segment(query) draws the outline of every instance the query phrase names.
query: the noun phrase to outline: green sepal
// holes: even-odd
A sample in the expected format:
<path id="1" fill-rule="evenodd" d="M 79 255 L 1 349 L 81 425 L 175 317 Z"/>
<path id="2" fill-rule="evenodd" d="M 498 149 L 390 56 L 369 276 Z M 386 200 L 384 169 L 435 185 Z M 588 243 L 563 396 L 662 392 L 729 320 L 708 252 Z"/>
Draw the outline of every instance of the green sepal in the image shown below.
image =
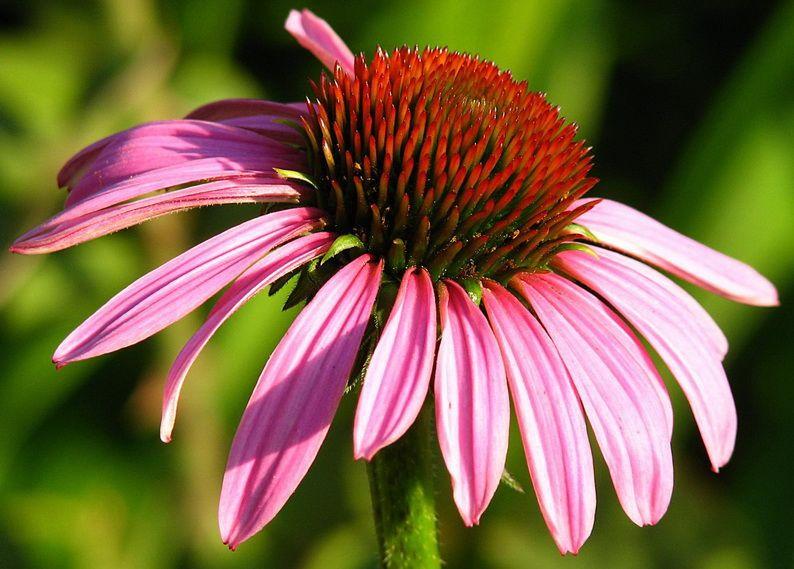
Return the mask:
<path id="1" fill-rule="evenodd" d="M 594 242 L 599 242 L 598 238 L 586 227 L 577 223 L 571 223 L 565 227 L 564 232 L 574 234 L 579 234 Z"/>
<path id="2" fill-rule="evenodd" d="M 501 483 L 515 491 L 523 494 L 525 491 L 522 485 L 511 475 L 507 469 L 504 469 L 501 478 Z"/>
<path id="3" fill-rule="evenodd" d="M 271 283 L 268 290 L 268 296 L 272 296 L 278 293 L 282 289 L 296 276 L 305 268 L 300 267 L 280 277 Z"/>
<path id="4" fill-rule="evenodd" d="M 374 322 L 374 319 L 370 319 L 363 339 L 358 351 L 352 373 L 345 388 L 344 393 L 347 394 L 357 389 L 363 382 L 366 374 L 379 337 L 377 326 Z"/>
<path id="5" fill-rule="evenodd" d="M 335 273 L 336 269 L 329 266 L 322 267 L 316 258 L 301 273 L 293 289 L 284 304 L 283 310 L 287 310 L 299 304 L 304 301 L 309 301 L 317 292 Z"/>
<path id="6" fill-rule="evenodd" d="M 460 283 L 466 291 L 471 299 L 475 304 L 479 306 L 481 302 L 483 293 L 481 282 L 477 279 L 463 279 Z"/>
<path id="7" fill-rule="evenodd" d="M 584 243 L 574 242 L 568 242 L 562 244 L 552 250 L 548 257 L 550 258 L 559 253 L 565 251 L 570 250 L 574 250 L 583 252 L 589 254 L 595 258 L 599 258 L 598 254 L 590 247 Z"/>
<path id="8" fill-rule="evenodd" d="M 365 378 L 373 353 L 392 308 L 397 295 L 398 287 L 393 281 L 387 280 L 382 283 L 356 359 L 352 374 L 345 389 L 346 394 L 358 388 Z"/>
<path id="9" fill-rule="evenodd" d="M 345 234 L 336 238 L 326 253 L 322 258 L 320 262 L 321 265 L 325 263 L 332 258 L 342 252 L 349 249 L 356 248 L 363 249 L 364 245 L 358 237 L 352 234 Z"/>
<path id="10" fill-rule="evenodd" d="M 305 130 L 301 124 L 294 120 L 288 119 L 278 118 L 280 119 L 273 119 L 272 122 L 284 125 L 289 127 L 295 130 L 301 134 L 305 134 Z"/>
<path id="11" fill-rule="evenodd" d="M 280 177 L 287 180 L 295 180 L 300 181 L 309 185 L 316 189 L 318 187 L 315 181 L 311 177 L 304 173 L 298 171 L 278 168 L 272 168 L 277 174 Z"/>

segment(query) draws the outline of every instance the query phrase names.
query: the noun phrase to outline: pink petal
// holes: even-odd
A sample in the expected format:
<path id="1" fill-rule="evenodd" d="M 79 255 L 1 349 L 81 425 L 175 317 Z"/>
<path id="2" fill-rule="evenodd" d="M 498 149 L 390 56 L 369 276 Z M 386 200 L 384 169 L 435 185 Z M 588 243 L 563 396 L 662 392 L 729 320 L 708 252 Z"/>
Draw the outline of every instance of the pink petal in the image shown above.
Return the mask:
<path id="1" fill-rule="evenodd" d="M 576 222 L 585 226 L 604 244 L 644 260 L 705 289 L 735 301 L 758 306 L 773 306 L 779 303 L 776 289 L 769 281 L 748 265 L 714 250 L 673 230 L 650 217 L 626 205 L 608 200 L 603 200 L 578 218 Z M 579 200 L 570 207 L 575 207 L 591 200 Z"/>
<path id="2" fill-rule="evenodd" d="M 324 439 L 349 377 L 379 288 L 382 264 L 370 262 L 371 257 L 365 254 L 343 268 L 327 282 L 299 315 L 268 361 L 246 408 L 233 443 L 223 483 L 219 512 L 219 522 L 223 539 L 232 549 L 266 525 L 282 507 L 307 472 Z"/>
<path id="3" fill-rule="evenodd" d="M 670 401 L 666 394 L 660 392 L 658 376 L 636 338 L 611 310 L 593 296 L 564 278 L 550 273 L 526 275 L 514 281 L 519 291 L 530 303 L 555 344 L 570 374 L 594 431 L 609 469 L 623 509 L 637 525 L 655 524 L 666 511 L 672 493 L 673 477 L 671 448 Z"/>
<path id="4" fill-rule="evenodd" d="M 546 523 L 561 553 L 576 553 L 589 536 L 593 526 L 596 502 L 592 458 L 582 409 L 569 375 L 553 343 L 539 323 L 512 294 L 496 283 L 488 282 L 483 291 L 483 300 L 503 357 L 533 485 Z"/>
<path id="5" fill-rule="evenodd" d="M 57 181 L 59 188 L 69 187 L 73 185 L 77 178 L 82 175 L 84 169 L 92 162 L 93 162 L 106 146 L 131 129 L 127 130 L 107 136 L 87 146 L 79 151 L 66 162 L 57 175 Z"/>
<path id="6" fill-rule="evenodd" d="M 209 121 L 215 122 L 244 117 L 263 116 L 299 121 L 301 117 L 307 114 L 305 103 L 299 103 L 299 108 L 294 105 L 256 99 L 224 99 L 201 106 L 185 117 L 187 119 Z"/>
<path id="7" fill-rule="evenodd" d="M 648 273 L 653 271 L 639 262 L 609 251 L 598 249 L 598 259 L 581 252 L 565 252 L 556 257 L 554 263 L 605 298 L 645 337 L 665 362 L 680 384 L 690 403 L 715 472 L 728 461 L 732 453 L 736 435 L 737 415 L 730 387 L 720 361 L 721 354 L 715 352 L 709 338 L 705 337 L 688 307 L 658 282 L 665 277 L 649 278 Z"/>
<path id="8" fill-rule="evenodd" d="M 203 106 L 190 113 L 186 118 L 198 121 L 225 121 L 231 123 L 234 119 L 259 115 L 264 118 L 275 119 L 285 119 L 299 122 L 301 117 L 306 114 L 305 102 L 298 105 L 278 103 L 253 99 L 228 99 L 211 103 Z M 106 146 L 128 136 L 145 124 L 136 126 L 103 138 L 86 147 L 69 159 L 58 174 L 58 187 L 72 186 L 85 167 L 93 162 Z M 149 125 L 160 125 L 167 129 L 169 125 L 179 121 L 162 121 L 149 123 Z"/>
<path id="9" fill-rule="evenodd" d="M 302 193 L 282 180 L 261 176 L 248 176 L 210 182 L 115 205 L 61 221 L 65 216 L 60 214 L 22 236 L 11 247 L 12 252 L 26 254 L 38 254 L 56 251 L 171 213 L 202 206 L 233 203 L 297 202 Z"/>
<path id="10" fill-rule="evenodd" d="M 46 223 L 50 225 L 72 220 L 142 196 L 180 186 L 220 180 L 255 178 L 283 186 L 287 185 L 297 189 L 297 185 L 278 177 L 273 171 L 238 170 L 221 160 L 209 158 L 169 167 L 160 168 L 102 188 L 101 190 L 69 206 Z"/>
<path id="11" fill-rule="evenodd" d="M 90 163 L 83 166 L 83 172 L 73 179 L 66 205 L 70 206 L 109 187 L 122 182 L 130 182 L 133 177 L 179 166 L 186 166 L 201 160 L 213 159 L 217 169 L 272 172 L 272 168 L 305 169 L 305 160 L 303 152 L 246 129 L 211 122 L 191 120 L 176 120 L 144 124 L 115 135 L 101 150 Z"/>
<path id="12" fill-rule="evenodd" d="M 216 303 L 206 321 L 191 338 L 179 354 L 171 367 L 165 387 L 160 435 L 163 442 L 170 442 L 175 419 L 179 396 L 186 376 L 191 366 L 201 351 L 218 328 L 239 308 L 255 295 L 277 279 L 326 252 L 334 240 L 334 235 L 327 232 L 320 232 L 301 237 L 280 247 L 253 265 L 240 276 Z"/>
<path id="13" fill-rule="evenodd" d="M 509 419 L 509 401 L 504 368 L 498 345 L 484 315 L 471 300 L 465 290 L 453 281 L 446 281 L 440 295 L 440 306 L 442 333 L 437 359 L 435 377 L 435 396 L 437 429 L 441 451 L 452 480 L 454 500 L 466 526 L 478 524 L 500 481 L 504 468 L 508 441 Z"/>
<path id="14" fill-rule="evenodd" d="M 413 423 L 421 409 L 427 393 L 432 372 L 436 339 L 436 311 L 434 290 L 429 274 L 424 269 L 416 268 L 405 272 L 391 313 L 371 359 L 359 399 L 354 428 L 354 457 L 370 460 L 377 451 L 400 438 Z"/>
<path id="15" fill-rule="evenodd" d="M 286 104 L 254 99 L 229 99 L 214 102 L 203 106 L 190 113 L 186 118 L 221 122 L 226 125 L 251 130 L 282 142 L 295 145 L 301 145 L 304 141 L 302 133 L 283 121 L 288 121 L 296 125 L 300 125 L 301 118 L 307 115 L 306 103 Z"/>
<path id="16" fill-rule="evenodd" d="M 247 117 L 240 117 L 223 120 L 222 124 L 239 128 L 250 130 L 282 143 L 297 146 L 305 145 L 305 139 L 303 133 L 295 128 L 295 126 L 281 122 L 282 119 L 277 119 L 271 116 L 251 116 Z"/>
<path id="17" fill-rule="evenodd" d="M 305 9 L 299 12 L 295 10 L 291 11 L 285 23 L 285 28 L 298 42 L 302 46 L 308 50 L 329 69 L 333 71 L 337 62 L 347 74 L 353 75 L 354 65 L 354 57 L 351 51 L 326 21 L 318 17 L 309 10 Z"/>
<path id="18" fill-rule="evenodd" d="M 653 286 L 659 289 L 660 294 L 664 293 L 671 298 L 670 302 L 676 302 L 687 314 L 686 323 L 696 329 L 699 337 L 709 345 L 711 349 L 720 359 L 724 358 L 728 350 L 728 341 L 721 329 L 704 308 L 685 290 L 650 266 L 623 255 L 611 253 L 607 251 L 607 255 L 612 262 L 621 264 L 627 269 L 642 276 L 645 280 L 653 282 Z M 605 249 L 593 247 L 593 251 L 597 251 L 600 257 Z"/>
<path id="19" fill-rule="evenodd" d="M 319 225 L 324 212 L 311 208 L 294 208 L 258 217 L 228 230 L 189 250 L 139 279 L 114 297 L 68 336 L 56 350 L 53 360 L 58 366 L 117 350 L 143 340 L 183 317 L 212 296 L 272 248 Z"/>

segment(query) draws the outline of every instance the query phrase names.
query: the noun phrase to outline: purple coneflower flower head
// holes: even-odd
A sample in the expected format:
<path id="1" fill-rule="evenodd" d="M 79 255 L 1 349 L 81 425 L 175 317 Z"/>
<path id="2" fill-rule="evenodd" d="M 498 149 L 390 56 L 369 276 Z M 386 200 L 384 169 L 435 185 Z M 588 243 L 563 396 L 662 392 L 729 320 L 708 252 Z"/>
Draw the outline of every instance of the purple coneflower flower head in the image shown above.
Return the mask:
<path id="1" fill-rule="evenodd" d="M 96 142 L 68 160 L 57 181 L 70 192 L 63 211 L 19 239 L 11 250 L 27 254 L 56 251 L 170 213 L 206 205 L 266 203 L 269 211 L 190 249 L 125 288 L 68 336 L 54 354 L 58 366 L 130 346 L 169 326 L 226 287 L 205 321 L 177 357 L 166 381 L 161 438 L 170 441 L 179 394 L 192 362 L 222 323 L 259 291 L 297 279 L 288 303 L 308 302 L 265 365 L 235 436 L 223 482 L 219 517 L 223 541 L 233 548 L 257 532 L 277 514 L 312 465 L 354 371 L 364 368 L 353 432 L 353 456 L 368 460 L 409 430 L 429 396 L 434 400 L 439 447 L 451 479 L 454 499 L 465 525 L 478 524 L 504 473 L 512 399 L 534 489 L 545 520 L 561 552 L 577 552 L 592 530 L 595 507 L 594 473 L 586 423 L 590 423 L 625 512 L 637 525 L 655 524 L 667 509 L 673 485 L 671 438 L 673 420 L 669 394 L 638 334 L 659 354 L 688 398 L 715 472 L 731 457 L 736 433 L 736 410 L 722 364 L 728 341 L 708 314 L 681 288 L 649 264 L 732 300 L 762 306 L 778 304 L 774 286 L 751 268 L 690 239 L 623 204 L 584 197 L 597 181 L 590 177 L 591 153 L 555 107 L 488 61 L 442 49 L 377 51 L 371 61 L 353 54 L 327 24 L 309 12 L 291 12 L 286 28 L 331 71 L 313 84 L 314 96 L 305 104 L 232 99 L 209 104 L 182 119 L 143 124 Z"/>

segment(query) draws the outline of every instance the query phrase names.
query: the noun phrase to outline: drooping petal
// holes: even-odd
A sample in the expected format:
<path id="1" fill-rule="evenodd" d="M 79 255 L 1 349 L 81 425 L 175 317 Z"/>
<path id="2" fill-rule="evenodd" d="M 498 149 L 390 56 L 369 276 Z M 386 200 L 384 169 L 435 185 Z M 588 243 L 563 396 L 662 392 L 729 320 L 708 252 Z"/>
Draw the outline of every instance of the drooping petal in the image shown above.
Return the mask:
<path id="1" fill-rule="evenodd" d="M 437 357 L 435 377 L 435 396 L 437 428 L 440 447 L 452 481 L 454 499 L 464 523 L 469 526 L 476 524 L 492 498 L 503 473 L 507 450 L 509 423 L 509 400 L 504 367 L 497 343 L 485 317 L 461 286 L 452 281 L 445 281 L 440 296 L 440 307 L 442 334 Z"/>
<path id="2" fill-rule="evenodd" d="M 769 281 L 748 265 L 725 255 L 675 231 L 644 214 L 626 205 L 609 200 L 603 200 L 577 219 L 577 223 L 586 226 L 603 244 L 640 258 L 705 289 L 737 302 L 761 306 L 773 306 L 779 303 L 776 289 Z M 590 200 L 580 200 L 571 207 L 579 205 Z"/>
<path id="3" fill-rule="evenodd" d="M 307 114 L 306 103 L 299 103 L 287 104 L 255 99 L 228 99 L 207 104 L 191 112 L 185 119 L 192 119 L 214 121 L 230 126 L 251 130 L 287 144 L 300 145 L 304 142 L 303 135 L 294 127 L 300 124 L 301 118 Z"/>
<path id="4" fill-rule="evenodd" d="M 299 122 L 301 117 L 306 114 L 305 102 L 298 105 L 279 103 L 254 99 L 227 99 L 213 102 L 198 108 L 189 114 L 185 119 L 200 121 L 222 121 L 233 125 L 234 119 L 257 116 L 273 120 L 280 119 L 285 119 Z M 83 148 L 67 161 L 60 171 L 57 179 L 59 187 L 72 187 L 86 167 L 97 158 L 104 148 L 110 144 L 129 136 L 133 132 L 146 125 L 138 125 L 103 138 Z M 165 129 L 169 129 L 168 125 L 178 121 L 160 121 L 147 124 L 152 125 L 161 125 Z"/>
<path id="5" fill-rule="evenodd" d="M 217 302 L 206 321 L 190 339 L 175 360 L 169 372 L 164 392 L 160 435 L 163 442 L 170 442 L 175 419 L 179 396 L 186 376 L 191 366 L 201 351 L 218 328 L 239 308 L 255 295 L 277 279 L 326 252 L 334 240 L 334 235 L 327 232 L 318 232 L 296 239 L 269 254 L 252 266 L 236 279 L 232 285 Z"/>
<path id="6" fill-rule="evenodd" d="M 673 299 L 687 314 L 686 322 L 697 330 L 698 336 L 702 338 L 722 360 L 728 352 L 728 340 L 718 325 L 704 308 L 688 293 L 678 285 L 655 269 L 643 263 L 626 256 L 607 251 L 607 255 L 611 261 L 622 265 L 629 270 L 639 274 L 649 281 L 653 282 L 655 287 Z M 599 257 L 605 250 L 601 248 L 592 247 L 593 251 L 598 251 Z"/>
<path id="7" fill-rule="evenodd" d="M 274 118 L 271 116 L 249 116 L 222 120 L 222 124 L 252 131 L 282 143 L 297 146 L 305 144 L 304 134 L 295 127 L 301 123 L 286 123 L 281 119 Z"/>
<path id="8" fill-rule="evenodd" d="M 20 237 L 10 248 L 12 252 L 24 254 L 40 254 L 61 250 L 167 214 L 202 206 L 235 203 L 297 202 L 302 193 L 292 185 L 269 176 L 248 176 L 209 182 L 129 202 L 122 203 L 61 221 L 65 216 L 59 214 Z"/>
<path id="9" fill-rule="evenodd" d="M 83 148 L 70 158 L 66 162 L 57 175 L 57 183 L 59 188 L 68 188 L 72 186 L 80 176 L 85 168 L 96 159 L 96 158 L 106 146 L 131 129 L 128 129 L 123 131 L 107 136 Z"/>
<path id="10" fill-rule="evenodd" d="M 648 341 L 659 354 L 679 382 L 691 405 L 712 464 L 715 471 L 725 464 L 732 454 L 736 435 L 737 415 L 730 387 L 720 361 L 721 354 L 715 352 L 709 338 L 704 336 L 689 308 L 658 283 L 662 276 L 657 279 L 648 278 L 648 272 L 655 272 L 639 262 L 610 251 L 595 248 L 600 258 L 576 251 L 564 252 L 556 257 L 555 262 L 564 270 L 598 293 L 614 306 Z"/>
<path id="11" fill-rule="evenodd" d="M 198 245 L 137 280 L 109 301 L 68 336 L 56 350 L 53 360 L 58 366 L 120 349 L 145 339 L 183 317 L 212 296 L 272 248 L 317 226 L 322 218 L 323 212 L 313 208 L 294 208 L 258 217 L 226 231 Z"/>
<path id="12" fill-rule="evenodd" d="M 618 317 L 594 296 L 567 280 L 554 274 L 532 274 L 513 281 L 520 292 L 530 303 L 555 344 L 570 374 L 594 431 L 608 467 L 621 504 L 630 519 L 639 525 L 655 524 L 667 509 L 672 492 L 673 476 L 671 448 L 671 405 L 666 393 L 660 393 L 658 375 L 636 339 Z"/>
<path id="13" fill-rule="evenodd" d="M 501 349 L 531 477 L 542 514 L 561 553 L 576 553 L 589 536 L 593 526 L 596 502 L 592 457 L 582 408 L 568 373 L 553 343 L 537 320 L 513 295 L 496 283 L 487 282 L 483 291 L 483 300 L 495 335 Z"/>
<path id="14" fill-rule="evenodd" d="M 326 21 L 318 17 L 309 10 L 305 9 L 301 11 L 292 10 L 285 23 L 285 28 L 298 42 L 302 46 L 311 52 L 322 63 L 328 68 L 333 71 L 337 62 L 347 73 L 352 75 L 354 67 L 354 56 L 347 46 Z"/>
<path id="15" fill-rule="evenodd" d="M 268 361 L 246 408 L 233 443 L 223 482 L 219 512 L 219 525 L 224 542 L 233 548 L 258 531 L 273 518 L 296 488 L 310 467 L 324 439 L 352 369 L 380 283 L 382 262 L 375 263 L 365 254 L 343 268 L 327 282 L 299 315 Z"/>
<path id="16" fill-rule="evenodd" d="M 405 272 L 391 313 L 370 361 L 359 399 L 354 426 L 354 456 L 371 460 L 376 452 L 401 437 L 414 422 L 425 400 L 432 372 L 436 340 L 436 314 L 435 297 L 432 282 L 426 270 L 416 267 Z"/>
<path id="17" fill-rule="evenodd" d="M 178 166 L 188 167 L 198 163 L 206 165 L 213 164 L 216 171 L 230 171 L 251 170 L 270 173 L 274 167 L 301 170 L 305 168 L 305 156 L 303 152 L 250 130 L 207 121 L 187 120 L 172 120 L 144 124 L 115 135 L 89 163 L 84 164 L 80 173 L 72 178 L 66 206 L 71 206 L 110 187 L 124 182 L 131 183 L 139 176 L 151 176 L 154 172 L 169 173 L 176 170 Z M 164 183 L 161 188 L 170 187 Z"/>
<path id="18" fill-rule="evenodd" d="M 305 104 L 300 102 L 300 106 L 257 99 L 248 99 L 238 98 L 236 99 L 225 99 L 212 102 L 195 109 L 184 118 L 188 119 L 219 122 L 242 117 L 261 116 L 270 116 L 299 121 L 306 113 Z"/>
<path id="19" fill-rule="evenodd" d="M 209 158 L 147 172 L 108 186 L 76 203 L 69 205 L 62 211 L 47 221 L 48 226 L 64 223 L 149 194 L 182 186 L 218 181 L 256 178 L 264 181 L 269 179 L 274 185 L 289 185 L 296 189 L 294 184 L 277 176 L 274 172 L 239 170 L 220 159 Z"/>

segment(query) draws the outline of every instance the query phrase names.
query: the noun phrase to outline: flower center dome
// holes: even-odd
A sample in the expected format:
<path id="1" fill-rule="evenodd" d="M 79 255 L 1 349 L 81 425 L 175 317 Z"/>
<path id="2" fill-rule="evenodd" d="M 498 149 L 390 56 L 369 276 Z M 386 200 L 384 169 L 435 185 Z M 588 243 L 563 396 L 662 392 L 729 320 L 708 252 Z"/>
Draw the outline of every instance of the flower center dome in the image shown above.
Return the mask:
<path id="1" fill-rule="evenodd" d="M 334 231 L 357 236 L 367 250 L 385 258 L 387 271 L 398 278 L 407 266 L 425 266 L 434 278 L 507 278 L 515 271 L 543 267 L 559 248 L 577 236 L 568 227 L 584 209 L 569 211 L 570 206 L 597 182 L 588 176 L 592 159 L 584 142 L 575 140 L 576 125 L 567 123 L 541 93 L 528 91 L 527 85 L 489 62 L 442 48 L 413 49 L 405 47 L 387 53 L 379 49 L 369 64 L 359 55 L 352 76 L 337 67 L 331 78 L 324 74 L 313 88 L 317 99 L 309 105 L 310 117 L 304 123 L 312 173 L 317 186 L 317 204 L 328 211 Z"/>

